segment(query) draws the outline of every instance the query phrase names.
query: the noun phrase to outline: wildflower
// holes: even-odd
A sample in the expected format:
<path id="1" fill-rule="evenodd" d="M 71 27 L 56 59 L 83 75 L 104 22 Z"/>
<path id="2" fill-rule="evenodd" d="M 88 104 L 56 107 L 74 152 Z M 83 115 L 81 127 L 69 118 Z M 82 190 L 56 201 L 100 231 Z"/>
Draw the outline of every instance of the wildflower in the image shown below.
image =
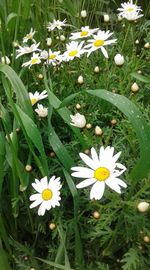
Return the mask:
<path id="1" fill-rule="evenodd" d="M 40 43 L 40 42 L 36 44 L 32 44 L 30 47 L 28 46 L 23 47 L 19 46 L 19 49 L 16 50 L 17 54 L 16 59 L 25 54 L 29 54 L 29 53 L 37 51 L 42 51 L 38 48 Z"/>
<path id="2" fill-rule="evenodd" d="M 77 113 L 73 116 L 74 115 L 70 115 L 72 122 L 73 123 L 69 123 L 72 125 L 76 127 L 82 128 L 86 125 L 86 121 L 85 116 L 80 114 L 81 113 Z"/>
<path id="3" fill-rule="evenodd" d="M 109 15 L 108 14 L 104 14 L 104 22 L 109 22 L 110 20 Z"/>
<path id="4" fill-rule="evenodd" d="M 50 179 L 48 183 L 48 177 L 46 176 L 41 179 L 42 180 L 35 179 L 35 183 L 32 183 L 33 188 L 39 193 L 30 196 L 30 201 L 34 201 L 30 206 L 30 208 L 33 208 L 39 205 L 40 205 L 39 209 L 38 210 L 38 214 L 39 216 L 43 216 L 44 215 L 46 210 L 50 210 L 53 206 L 54 209 L 56 206 L 60 206 L 60 204 L 59 202 L 61 199 L 59 190 L 61 189 L 60 177 L 56 178 L 53 175 Z"/>
<path id="5" fill-rule="evenodd" d="M 78 82 L 79 84 L 83 84 L 84 81 L 83 76 L 79 76 L 78 78 Z"/>
<path id="6" fill-rule="evenodd" d="M 49 22 L 47 27 L 48 31 L 52 31 L 56 28 L 60 30 L 61 30 L 63 26 L 66 26 L 66 19 L 62 21 L 58 20 L 56 20 L 54 19 L 52 23 L 50 22 Z"/>
<path id="7" fill-rule="evenodd" d="M 91 35 L 99 30 L 99 28 L 91 29 L 90 30 L 89 26 L 84 26 L 86 27 L 81 27 L 81 31 L 80 32 L 72 33 L 70 34 L 73 35 L 69 38 L 72 40 L 74 40 L 84 38 L 91 36 Z"/>
<path id="8" fill-rule="evenodd" d="M 146 212 L 147 211 L 149 207 L 149 203 L 145 202 L 140 202 L 137 206 L 138 211 L 141 212 Z"/>
<path id="9" fill-rule="evenodd" d="M 80 183 L 75 187 L 79 188 L 83 188 L 86 187 L 90 185 L 93 185 L 91 189 L 90 196 L 90 200 L 94 199 L 98 200 L 101 199 L 104 193 L 105 188 L 105 184 L 118 193 L 121 193 L 121 188 L 119 187 L 123 187 L 126 188 L 127 186 L 125 182 L 118 178 L 126 169 L 125 166 L 120 163 L 116 162 L 120 156 L 121 152 L 118 153 L 113 156 L 114 152 L 114 147 L 109 146 L 104 149 L 102 145 L 99 152 L 99 157 L 95 150 L 92 146 L 91 153 L 91 158 L 88 156 L 82 153 L 79 154 L 82 160 L 86 163 L 89 168 L 81 167 L 74 167 L 70 169 L 74 171 L 71 175 L 75 177 L 85 178 L 85 180 Z"/>
<path id="10" fill-rule="evenodd" d="M 47 46 L 51 46 L 52 42 L 52 39 L 50 37 L 46 39 Z"/>
<path id="11" fill-rule="evenodd" d="M 31 101 L 32 106 L 38 102 L 38 101 L 46 98 L 47 96 L 48 98 L 47 91 L 45 90 L 41 93 L 40 94 L 37 90 L 34 94 L 30 92 L 29 93 L 29 97 Z"/>
<path id="12" fill-rule="evenodd" d="M 37 104 L 37 107 L 39 108 L 35 109 L 35 112 L 40 116 L 38 117 L 42 117 L 42 118 L 47 116 L 48 114 L 48 108 L 43 107 L 43 105 L 41 104 Z"/>
<path id="13" fill-rule="evenodd" d="M 47 60 L 47 64 L 53 64 L 51 65 L 56 66 L 57 62 L 57 61 L 61 61 L 61 57 L 58 55 L 60 55 L 60 51 L 54 51 L 53 53 L 51 49 L 49 49 L 48 54 Z"/>
<path id="14" fill-rule="evenodd" d="M 63 56 L 63 60 L 66 61 L 72 60 L 76 57 L 80 57 L 85 51 L 82 47 L 84 43 L 84 41 L 83 41 L 80 43 L 79 43 L 76 41 L 72 41 L 68 44 L 66 44 L 66 49 L 68 50 L 64 52 Z"/>
<path id="15" fill-rule="evenodd" d="M 32 55 L 31 60 L 29 60 L 29 61 L 22 64 L 22 67 L 26 67 L 29 66 L 29 68 L 33 65 L 41 63 L 41 56 L 40 58 L 39 53 L 33 53 L 33 57 Z"/>
<path id="16" fill-rule="evenodd" d="M 131 91 L 134 92 L 138 92 L 139 88 L 138 84 L 135 82 L 134 82 L 131 87 Z"/>
<path id="17" fill-rule="evenodd" d="M 36 42 L 33 38 L 33 37 L 35 33 L 35 30 L 34 32 L 32 27 L 30 31 L 24 38 L 23 36 L 23 43 L 27 43 L 29 39 L 30 40 L 31 40 L 36 43 Z"/>
<path id="18" fill-rule="evenodd" d="M 3 56 L 2 58 L 1 56 L 1 61 L 4 65 L 5 64 L 9 65 L 10 64 L 10 60 L 7 56 Z"/>
<path id="19" fill-rule="evenodd" d="M 86 18 L 87 17 L 87 13 L 86 10 L 82 10 L 81 12 L 81 16 L 82 18 Z"/>
<path id="20" fill-rule="evenodd" d="M 122 66 L 124 63 L 124 56 L 123 56 L 120 54 L 116 54 L 114 58 L 115 64 L 118 66 Z"/>
<path id="21" fill-rule="evenodd" d="M 91 53 L 92 52 L 96 50 L 101 49 L 102 52 L 105 57 L 108 58 L 108 54 L 105 48 L 104 47 L 104 46 L 109 45 L 116 42 L 116 39 L 108 40 L 107 39 L 114 33 L 110 33 L 110 31 L 107 31 L 107 32 L 99 30 L 97 34 L 98 35 L 93 35 L 94 40 L 93 38 L 87 41 L 91 44 L 89 44 L 84 47 L 84 49 L 88 48 L 88 52 L 87 56 L 89 56 Z"/>
<path id="22" fill-rule="evenodd" d="M 124 3 L 121 4 L 122 7 L 117 9 L 119 10 L 117 11 L 120 11 L 119 16 L 120 16 L 127 19 L 127 20 L 132 21 L 133 21 L 143 16 L 143 14 L 140 14 L 139 16 L 139 12 L 143 10 L 138 6 L 135 3 L 134 5 L 132 0 L 130 2 Z"/>

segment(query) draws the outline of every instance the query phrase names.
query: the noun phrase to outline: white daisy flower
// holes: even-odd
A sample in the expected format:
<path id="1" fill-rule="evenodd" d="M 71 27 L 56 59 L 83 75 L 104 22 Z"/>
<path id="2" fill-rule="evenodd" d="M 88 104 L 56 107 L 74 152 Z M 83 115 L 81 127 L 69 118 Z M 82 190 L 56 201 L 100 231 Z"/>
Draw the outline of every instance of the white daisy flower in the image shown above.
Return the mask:
<path id="1" fill-rule="evenodd" d="M 116 162 L 120 156 L 121 152 L 118 153 L 113 156 L 114 152 L 114 147 L 109 146 L 104 149 L 102 145 L 99 152 L 99 157 L 94 148 L 91 149 L 91 159 L 88 155 L 81 153 L 80 154 L 81 159 L 84 161 L 89 168 L 83 167 L 74 167 L 70 169 L 74 171 L 71 176 L 82 178 L 86 179 L 80 183 L 75 187 L 79 188 L 83 188 L 86 187 L 90 185 L 93 185 L 91 189 L 90 196 L 90 200 L 94 199 L 98 200 L 101 199 L 104 193 L 105 188 L 105 184 L 118 193 L 121 193 L 121 187 L 127 188 L 125 187 L 127 187 L 126 183 L 122 181 L 119 177 L 126 169 L 126 167 L 120 163 Z"/>
<path id="2" fill-rule="evenodd" d="M 29 46 L 24 46 L 26 47 L 19 46 L 19 49 L 16 50 L 17 54 L 16 59 L 25 54 L 28 54 L 36 51 L 40 51 L 42 50 L 38 48 L 40 44 L 40 42 L 36 44 L 32 44 L 29 48 Z"/>
<path id="3" fill-rule="evenodd" d="M 59 201 L 61 200 L 60 193 L 59 189 L 60 190 L 62 186 L 60 182 L 60 177 L 56 178 L 53 175 L 50 179 L 48 183 L 48 177 L 46 176 L 41 179 L 42 180 L 35 179 L 35 183 L 32 183 L 33 188 L 39 193 L 37 193 L 35 194 L 30 196 L 30 201 L 34 201 L 30 206 L 30 208 L 33 208 L 39 205 L 40 205 L 39 209 L 38 210 L 38 214 L 39 216 L 43 216 L 44 215 L 46 210 L 50 210 L 51 208 L 55 208 L 56 206 L 60 206 L 60 205 Z"/>
<path id="4" fill-rule="evenodd" d="M 66 26 L 66 19 L 62 21 L 58 20 L 56 20 L 54 19 L 52 23 L 50 22 L 49 22 L 47 27 L 48 31 L 52 31 L 56 28 L 60 30 L 61 30 L 63 26 Z"/>
<path id="5" fill-rule="evenodd" d="M 29 97 L 31 101 L 32 106 L 35 104 L 40 100 L 44 99 L 48 97 L 47 92 L 45 89 L 44 92 L 43 90 L 40 94 L 37 90 L 34 94 L 30 92 L 29 93 Z"/>
<path id="6" fill-rule="evenodd" d="M 140 7 L 135 4 L 134 5 L 132 0 L 130 2 L 124 3 L 121 4 L 122 7 L 117 9 L 119 10 L 117 11 L 120 11 L 119 16 L 120 16 L 127 19 L 127 20 L 132 21 L 133 21 L 143 16 L 143 14 L 140 14 L 139 16 L 139 12 L 142 11 L 141 7 Z"/>
<path id="7" fill-rule="evenodd" d="M 72 121 L 72 123 L 69 123 L 72 125 L 79 128 L 83 128 L 86 124 L 86 121 L 85 116 L 80 114 L 81 113 L 77 113 L 74 115 L 70 115 L 70 117 Z"/>
<path id="8" fill-rule="evenodd" d="M 91 36 L 91 35 L 99 30 L 99 28 L 91 29 L 89 29 L 89 26 L 84 26 L 86 27 L 81 27 L 81 31 L 80 32 L 72 33 L 70 34 L 73 35 L 69 38 L 72 40 L 74 40 L 84 38 Z"/>
<path id="9" fill-rule="evenodd" d="M 66 46 L 67 52 L 66 50 L 62 56 L 64 61 L 67 61 L 72 60 L 76 57 L 80 57 L 85 51 L 82 47 L 84 43 L 84 41 L 83 41 L 80 43 L 79 43 L 76 41 L 72 41 L 68 44 L 66 44 Z"/>
<path id="10" fill-rule="evenodd" d="M 107 32 L 99 30 L 97 34 L 98 35 L 93 35 L 93 38 L 95 38 L 87 41 L 91 44 L 89 44 L 84 47 L 85 50 L 87 48 L 88 49 L 88 53 L 87 55 L 88 57 L 91 53 L 91 52 L 95 51 L 99 49 L 101 49 L 102 52 L 105 57 L 108 58 L 108 54 L 105 48 L 104 47 L 104 46 L 109 45 L 116 42 L 116 39 L 108 40 L 107 39 L 114 33 L 110 33 L 110 31 L 105 31 Z"/>
<path id="11" fill-rule="evenodd" d="M 26 67 L 29 66 L 29 68 L 33 65 L 41 63 L 41 56 L 40 58 L 39 53 L 33 53 L 33 56 L 30 58 L 32 59 L 22 64 L 22 67 Z"/>
<path id="12" fill-rule="evenodd" d="M 39 108 L 35 109 L 35 112 L 40 116 L 38 117 L 42 117 L 42 118 L 47 116 L 48 114 L 48 108 L 42 106 L 44 105 L 41 104 L 37 104 L 37 107 Z"/>
<path id="13" fill-rule="evenodd" d="M 32 27 L 30 31 L 24 38 L 23 36 L 23 43 L 27 43 L 29 39 L 30 40 L 31 40 L 36 43 L 36 42 L 33 38 L 33 37 L 35 33 L 35 32 Z"/>
<path id="14" fill-rule="evenodd" d="M 56 66 L 57 62 L 57 60 L 58 62 L 60 58 L 57 56 L 60 56 L 60 51 L 54 51 L 53 53 L 51 49 L 49 49 L 48 53 L 47 64 L 53 64 L 51 65 Z"/>

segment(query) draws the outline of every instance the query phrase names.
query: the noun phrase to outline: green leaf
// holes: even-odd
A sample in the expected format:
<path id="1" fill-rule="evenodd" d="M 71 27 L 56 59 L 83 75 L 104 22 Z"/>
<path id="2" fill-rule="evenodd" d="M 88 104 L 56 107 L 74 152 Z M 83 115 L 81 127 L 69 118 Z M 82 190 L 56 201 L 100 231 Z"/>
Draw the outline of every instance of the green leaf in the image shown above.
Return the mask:
<path id="1" fill-rule="evenodd" d="M 42 160 L 44 169 L 45 169 L 45 175 L 49 174 L 48 173 L 48 166 L 46 156 L 44 149 L 44 146 L 42 140 L 41 135 L 36 125 L 30 117 L 22 111 L 20 107 L 16 105 L 16 108 L 20 117 L 21 121 L 20 125 L 24 125 L 23 126 L 26 132 L 28 137 L 30 138 L 32 142 L 38 150 L 41 155 Z"/>
<path id="2" fill-rule="evenodd" d="M 11 268 L 9 264 L 7 254 L 4 250 L 2 246 L 1 240 L 0 242 L 0 269 L 3 270 L 11 270 Z"/>
<path id="3" fill-rule="evenodd" d="M 24 112 L 28 115 L 33 119 L 33 112 L 31 104 L 28 93 L 24 85 L 21 80 L 13 69 L 7 65 L 3 64 L 0 63 L 0 72 L 2 72 L 8 79 L 10 83 L 15 94 L 16 94 L 17 100 Z M 3 84 L 6 79 L 3 78 Z"/>
<path id="4" fill-rule="evenodd" d="M 13 19 L 18 16 L 17 15 L 16 13 L 10 13 L 7 18 L 6 21 L 6 25 L 8 28 L 9 24 L 10 22 L 11 24 L 12 19 Z"/>
<path id="5" fill-rule="evenodd" d="M 146 83 L 150 84 L 150 78 L 147 77 L 143 75 L 141 75 L 135 72 L 136 73 L 132 73 L 131 76 L 140 81 Z"/>
<path id="6" fill-rule="evenodd" d="M 121 261 L 122 264 L 123 262 L 122 269 L 125 270 L 137 270 L 137 267 L 138 269 L 140 259 L 138 254 L 137 250 L 133 249 L 135 248 L 130 248 L 127 253 L 125 253 L 124 257 Z"/>
<path id="7" fill-rule="evenodd" d="M 46 260 L 36 257 L 36 259 L 37 259 L 48 265 L 55 267 L 62 270 L 75 270 L 72 268 L 66 268 L 66 266 L 62 265 L 59 264 L 51 261 Z"/>
<path id="8" fill-rule="evenodd" d="M 137 162 L 131 173 L 131 177 L 135 180 L 139 180 L 141 178 L 147 177 L 150 171 L 150 160 L 149 156 L 150 150 L 150 127 L 146 121 L 142 114 L 135 104 L 125 97 L 117 94 L 114 94 L 108 91 L 98 89 L 100 90 L 87 90 L 86 92 L 91 95 L 98 97 L 105 100 L 109 102 L 115 106 L 127 116 L 129 121 L 130 121 L 136 133 L 137 139 L 139 143 L 140 149 L 140 158 Z"/>

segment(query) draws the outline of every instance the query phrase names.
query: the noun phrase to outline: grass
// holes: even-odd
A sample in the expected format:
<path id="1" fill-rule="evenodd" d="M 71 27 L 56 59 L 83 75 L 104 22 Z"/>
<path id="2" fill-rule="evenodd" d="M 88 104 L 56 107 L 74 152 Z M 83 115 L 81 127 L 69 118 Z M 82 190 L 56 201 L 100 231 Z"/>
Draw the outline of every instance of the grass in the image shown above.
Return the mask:
<path id="1" fill-rule="evenodd" d="M 116 9 L 120 6 L 120 1 L 85 1 L 80 0 L 72 1 L 68 0 L 58 1 L 54 0 L 44 1 L 29 0 L 25 1 L 8 0 L 0 2 L 1 33 L 0 56 L 8 56 L 11 61 L 10 66 L 0 63 L 1 82 L 0 105 L 0 252 L 0 265 L 2 270 L 60 269 L 93 270 L 148 270 L 150 266 L 149 249 L 149 243 L 144 240 L 146 236 L 150 237 L 149 212 L 141 213 L 137 210 L 137 206 L 140 201 L 150 202 L 149 178 L 150 172 L 149 156 L 150 142 L 149 69 L 149 49 L 144 47 L 145 43 L 150 42 L 149 27 L 149 16 L 150 4 L 142 0 L 142 5 L 144 16 L 135 23 L 130 23 L 126 20 L 118 21 Z M 53 41 L 52 49 L 65 51 L 65 44 L 69 42 L 70 33 L 87 25 L 93 28 L 99 27 L 104 30 L 109 30 L 114 33 L 112 37 L 117 39 L 117 43 L 107 47 L 109 59 L 105 59 L 100 51 L 95 51 L 88 57 L 84 55 L 60 66 L 33 65 L 30 69 L 22 68 L 22 64 L 30 59 L 28 55 L 16 59 L 16 43 L 22 44 L 22 38 L 30 31 L 31 27 L 36 30 L 35 37 L 36 41 L 40 43 L 40 48 L 47 50 L 46 39 L 50 34 L 46 28 L 48 22 L 55 18 L 60 20 L 67 19 L 68 26 L 61 31 L 53 31 L 51 35 Z M 71 177 L 70 167 L 84 164 L 79 159 L 79 152 L 87 152 L 93 146 L 98 151 L 101 145 L 114 147 L 116 152 L 122 151 L 120 161 L 128 168 L 123 178 L 129 187 L 120 195 L 107 188 L 102 200 L 89 200 L 89 188 L 77 189 L 78 179 Z M 61 177 L 62 186 L 61 195 L 61 205 L 49 211 L 42 217 L 37 215 L 37 207 L 33 209 L 29 208 L 30 203 L 29 198 L 33 193 L 32 184 L 36 178 L 40 179 L 46 175 L 50 178 L 53 174 Z M 39 119 L 35 111 L 36 105 L 32 107 L 28 93 L 37 91 L 42 92 L 46 88 L 49 97 L 40 101 L 48 110 L 48 117 Z M 91 127 L 80 129 L 70 125 L 70 115 L 77 112 L 84 114 Z M 125 64 L 119 68 L 114 62 L 114 57 L 118 52 L 125 56 Z M 131 86 L 135 81 L 138 85 L 140 90 L 135 93 L 131 91 Z M 95 131 L 95 126 L 100 126 L 103 132 L 102 136 L 96 136 Z M 110 16 L 110 22 L 105 23 L 102 16 L 107 12 Z M 84 8 L 87 12 L 87 18 L 81 18 L 80 13 Z M 83 84 L 78 83 L 78 76 L 83 76 Z M 61 34 L 65 35 L 66 40 L 62 41 L 58 38 Z M 99 66 L 100 72 L 94 72 L 95 66 Z M 31 171 L 27 171 L 26 165 L 31 165 Z M 80 109 L 75 108 L 77 103 L 81 105 Z M 116 125 L 112 124 L 112 119 L 116 119 Z M 99 213 L 99 217 L 95 218 L 95 211 Z M 52 231 L 50 224 L 56 225 Z"/>

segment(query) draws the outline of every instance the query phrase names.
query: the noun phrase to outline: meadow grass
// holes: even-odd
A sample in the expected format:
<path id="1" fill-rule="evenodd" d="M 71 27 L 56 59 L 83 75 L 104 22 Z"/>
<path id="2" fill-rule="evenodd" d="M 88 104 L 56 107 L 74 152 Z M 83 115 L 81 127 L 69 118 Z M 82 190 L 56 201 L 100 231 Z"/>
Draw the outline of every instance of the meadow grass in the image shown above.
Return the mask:
<path id="1" fill-rule="evenodd" d="M 149 70 L 150 49 L 144 45 L 150 43 L 149 22 L 150 3 L 144 1 L 136 3 L 142 6 L 144 16 L 132 23 L 124 19 L 119 22 L 117 9 L 120 5 L 120 1 L 51 0 L 45 1 L 28 0 L 24 1 L 12 0 L 1 0 L 0 5 L 1 30 L 0 57 L 9 57 L 11 64 L 0 63 L 1 82 L 0 107 L 0 270 L 62 269 L 69 270 L 73 269 L 80 270 L 148 270 L 150 266 L 149 248 L 150 238 L 149 210 L 142 213 L 138 210 L 138 206 L 141 201 L 149 203 L 150 143 L 150 116 L 149 93 L 150 87 Z M 65 51 L 71 33 L 77 32 L 80 28 L 87 25 L 91 28 L 99 28 L 105 31 L 110 30 L 117 42 L 106 47 L 109 55 L 107 60 L 99 50 L 92 52 L 89 57 L 85 54 L 68 62 L 64 62 L 60 65 L 45 65 L 41 63 L 28 68 L 21 65 L 31 59 L 27 53 L 16 60 L 18 45 L 24 46 L 22 39 L 29 33 L 31 28 L 36 31 L 34 37 L 42 50 Z M 115 153 L 122 151 L 120 159 L 127 169 L 123 177 L 128 187 L 119 195 L 107 187 L 102 200 L 89 200 L 89 188 L 81 189 L 75 188 L 79 181 L 71 176 L 71 167 L 79 165 L 83 167 L 83 162 L 79 158 L 79 153 L 84 152 L 90 156 L 90 150 L 93 146 L 98 152 L 102 145 L 106 147 L 112 145 L 115 149 Z M 47 176 L 49 180 L 53 175 L 61 178 L 62 185 L 60 207 L 53 208 L 46 212 L 44 216 L 39 216 L 36 208 L 30 209 L 30 197 L 34 192 L 32 185 L 35 180 Z M 32 106 L 29 93 L 41 92 L 46 90 L 48 97 L 39 102 L 48 109 L 48 115 L 44 119 L 35 112 L 36 105 Z M 82 129 L 72 126 L 70 116 L 78 112 L 85 116 L 87 125 Z M 67 20 L 67 27 L 48 32 L 46 25 L 54 20 Z M 117 66 L 114 61 L 114 56 L 118 53 L 124 56 L 125 61 L 122 66 Z M 48 48 L 46 40 L 48 36 L 52 38 L 52 45 Z M 103 14 L 109 14 L 110 20 L 104 23 Z M 102 132 L 99 136 L 95 130 L 97 125 L 101 128 Z M 87 14 L 86 19 L 81 16 L 81 10 L 86 10 Z M 79 76 L 83 76 L 83 83 L 78 83 Z M 65 35 L 65 40 L 61 40 L 60 35 Z M 132 89 L 135 82 L 137 89 Z M 100 68 L 95 73 L 95 67 Z"/>

